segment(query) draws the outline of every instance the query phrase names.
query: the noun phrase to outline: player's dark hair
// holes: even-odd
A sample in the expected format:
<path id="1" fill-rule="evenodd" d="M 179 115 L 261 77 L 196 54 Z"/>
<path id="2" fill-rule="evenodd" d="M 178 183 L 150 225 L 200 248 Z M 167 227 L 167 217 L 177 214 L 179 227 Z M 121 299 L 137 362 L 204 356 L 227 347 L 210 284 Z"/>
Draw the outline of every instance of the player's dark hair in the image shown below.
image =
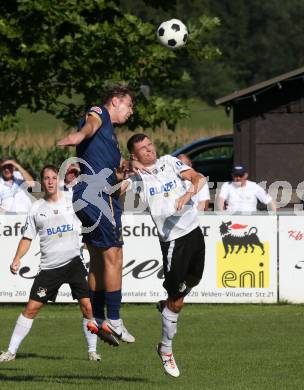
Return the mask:
<path id="1" fill-rule="evenodd" d="M 103 105 L 104 105 L 110 102 L 113 97 L 123 98 L 124 97 L 128 95 L 131 97 L 133 104 L 135 99 L 133 91 L 128 87 L 123 86 L 119 85 L 116 85 L 106 92 L 106 93 L 103 100 Z"/>
<path id="2" fill-rule="evenodd" d="M 42 169 L 40 173 L 40 177 L 41 181 L 42 181 L 44 174 L 45 171 L 47 170 L 51 170 L 57 174 L 59 173 L 59 169 L 55 165 L 49 164 L 47 165 L 45 165 Z"/>
<path id="3" fill-rule="evenodd" d="M 143 141 L 146 138 L 148 138 L 147 135 L 146 135 L 142 133 L 138 133 L 131 136 L 127 142 L 127 148 L 130 154 L 131 153 L 132 153 L 134 149 L 134 145 L 139 142 Z"/>

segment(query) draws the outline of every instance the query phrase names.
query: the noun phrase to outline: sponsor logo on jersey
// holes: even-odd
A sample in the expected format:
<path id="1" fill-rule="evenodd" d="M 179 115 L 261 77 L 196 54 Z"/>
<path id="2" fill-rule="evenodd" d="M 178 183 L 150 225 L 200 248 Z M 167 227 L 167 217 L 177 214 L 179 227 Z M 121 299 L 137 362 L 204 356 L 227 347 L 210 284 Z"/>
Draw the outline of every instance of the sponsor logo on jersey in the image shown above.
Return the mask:
<path id="1" fill-rule="evenodd" d="M 97 106 L 94 106 L 90 108 L 89 112 L 93 112 L 91 111 L 98 113 L 98 114 L 102 114 L 102 110 L 101 108 Z"/>
<path id="2" fill-rule="evenodd" d="M 168 182 L 160 186 L 157 186 L 149 187 L 149 192 L 150 196 L 156 195 L 158 194 L 167 193 L 177 187 L 176 179 L 172 181 Z"/>
<path id="3" fill-rule="evenodd" d="M 62 233 L 64 233 L 69 232 L 74 230 L 72 224 L 64 224 L 56 227 L 47 228 L 46 231 L 48 236 L 52 235 L 59 234 L 60 237 L 62 237 Z"/>
<path id="4" fill-rule="evenodd" d="M 180 167 L 185 165 L 183 162 L 178 160 L 177 162 L 176 160 L 176 164 L 179 168 Z"/>

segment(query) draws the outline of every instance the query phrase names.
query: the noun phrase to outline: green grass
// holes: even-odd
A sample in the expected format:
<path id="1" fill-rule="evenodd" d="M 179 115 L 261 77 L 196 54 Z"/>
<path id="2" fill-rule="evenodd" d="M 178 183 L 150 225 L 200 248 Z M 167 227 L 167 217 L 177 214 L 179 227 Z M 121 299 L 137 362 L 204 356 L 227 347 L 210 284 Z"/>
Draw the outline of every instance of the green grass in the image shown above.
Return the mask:
<path id="1" fill-rule="evenodd" d="M 193 130 L 200 129 L 204 129 L 211 133 L 215 130 L 226 130 L 226 132 L 232 132 L 232 115 L 227 116 L 223 107 L 224 106 L 214 107 L 210 106 L 200 100 L 196 99 L 190 99 L 188 102 L 188 106 L 190 110 L 189 118 L 180 121 L 177 128 L 188 128 Z"/>
<path id="2" fill-rule="evenodd" d="M 304 375 L 302 368 L 304 345 L 303 331 L 304 325 L 304 306 L 290 305 L 186 305 L 181 315 L 177 335 L 174 341 L 174 353 L 182 374 L 177 380 L 164 375 L 155 348 L 160 336 L 160 317 L 153 305 L 124 305 L 122 311 L 123 317 L 130 331 L 134 332 L 137 339 L 134 345 L 122 345 L 117 348 L 112 348 L 100 342 L 98 346 L 104 360 L 100 363 L 87 361 L 86 345 L 82 334 L 80 317 L 77 305 L 49 305 L 43 309 L 34 323 L 33 328 L 21 347 L 16 361 L 0 364 L 0 390 L 31 389 L 79 389 L 102 390 L 168 389 L 261 390 L 291 390 L 303 389 Z M 0 335 L 1 349 L 6 349 L 13 326 L 22 306 L 2 305 L 0 309 L 1 326 Z"/>

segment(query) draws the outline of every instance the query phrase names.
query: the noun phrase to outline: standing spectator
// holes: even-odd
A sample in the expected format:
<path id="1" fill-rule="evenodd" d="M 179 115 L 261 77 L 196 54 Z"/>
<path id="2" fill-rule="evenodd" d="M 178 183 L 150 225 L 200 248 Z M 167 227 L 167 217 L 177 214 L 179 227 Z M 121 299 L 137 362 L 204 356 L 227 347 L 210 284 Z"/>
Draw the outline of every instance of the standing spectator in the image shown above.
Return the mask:
<path id="1" fill-rule="evenodd" d="M 24 232 L 19 244 L 14 258 L 10 266 L 11 273 L 16 274 L 21 266 L 21 259 L 28 251 L 34 238 L 39 234 L 40 240 L 40 250 L 41 254 L 40 271 L 35 278 L 27 305 L 18 318 L 11 338 L 8 350 L 0 354 L 0 362 L 4 362 L 14 360 L 20 345 L 31 329 L 34 319 L 45 303 L 56 300 L 57 293 L 62 284 L 69 283 L 73 298 L 78 300 L 83 316 L 83 328 L 88 344 L 89 353 L 88 354 L 89 360 L 100 360 L 100 356 L 96 352 L 96 335 L 90 333 L 87 329 L 88 324 L 94 327 L 92 308 L 90 303 L 88 286 L 86 278 L 87 273 L 80 255 L 79 241 L 76 217 L 73 211 L 72 204 L 67 202 L 65 198 L 60 196 L 58 189 L 58 170 L 55 166 L 47 165 L 41 171 L 41 183 L 45 193 L 45 197 L 36 201 L 29 212 L 27 218 Z"/>
<path id="2" fill-rule="evenodd" d="M 15 160 L 9 159 L 2 159 L 0 163 L 0 170 L 1 174 L 0 179 L 0 210 L 4 212 L 27 212 L 31 206 L 32 202 L 26 188 L 22 188 L 23 186 L 30 187 L 34 185 L 33 177 L 19 164 Z"/>
<path id="3" fill-rule="evenodd" d="M 207 211 L 209 206 L 210 194 L 208 184 L 206 183 L 200 190 L 198 193 L 192 196 L 192 199 L 196 205 L 198 210 L 201 211 Z M 181 154 L 176 157 L 180 160 L 185 164 L 192 168 L 192 162 L 190 158 L 185 154 Z M 187 184 L 190 188 L 191 183 L 188 180 Z"/>
<path id="4" fill-rule="evenodd" d="M 230 213 L 253 212 L 257 211 L 257 201 L 269 206 L 272 211 L 276 212 L 276 205 L 269 194 L 267 194 L 263 188 L 256 183 L 248 180 L 248 173 L 246 167 L 239 165 L 235 165 L 232 170 L 232 182 L 226 182 L 222 185 L 219 196 L 218 207 L 221 212 L 227 209 Z"/>

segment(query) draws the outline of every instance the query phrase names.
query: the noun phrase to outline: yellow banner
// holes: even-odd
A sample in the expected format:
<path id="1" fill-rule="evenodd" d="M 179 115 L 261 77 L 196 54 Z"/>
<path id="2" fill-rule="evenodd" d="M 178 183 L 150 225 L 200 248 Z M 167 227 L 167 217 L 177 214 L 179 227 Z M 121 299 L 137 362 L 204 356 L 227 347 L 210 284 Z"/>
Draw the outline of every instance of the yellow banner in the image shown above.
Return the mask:
<path id="1" fill-rule="evenodd" d="M 217 262 L 217 288 L 269 288 L 269 275 L 270 269 L 269 242 L 262 242 L 263 251 L 260 246 L 242 246 L 239 250 L 239 246 L 233 247 L 229 246 L 227 251 L 222 242 L 217 242 L 216 258 Z"/>

